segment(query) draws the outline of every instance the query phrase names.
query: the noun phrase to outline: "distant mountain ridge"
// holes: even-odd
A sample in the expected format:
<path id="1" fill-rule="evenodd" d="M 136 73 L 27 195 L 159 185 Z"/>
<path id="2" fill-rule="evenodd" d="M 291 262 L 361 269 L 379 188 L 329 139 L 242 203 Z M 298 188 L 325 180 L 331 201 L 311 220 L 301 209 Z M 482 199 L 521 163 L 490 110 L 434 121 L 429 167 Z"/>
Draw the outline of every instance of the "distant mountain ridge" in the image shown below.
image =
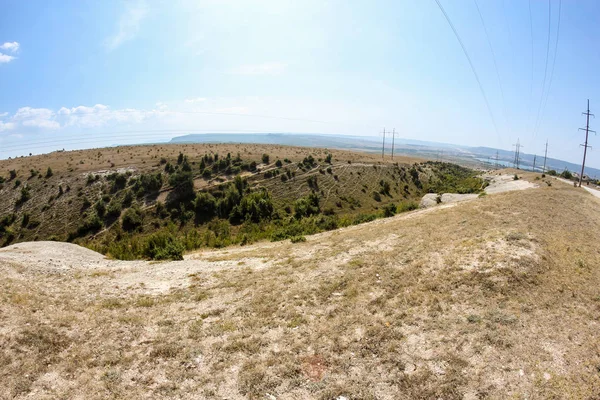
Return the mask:
<path id="1" fill-rule="evenodd" d="M 383 138 L 379 137 L 301 133 L 258 133 L 254 134 L 226 133 L 209 133 L 205 134 L 191 134 L 175 137 L 169 143 L 239 143 L 274 144 L 294 146 L 346 149 L 350 149 L 372 152 L 381 152 Z M 482 146 L 474 147 L 427 141 L 399 138 L 395 138 L 395 153 L 401 154 L 419 155 L 433 157 L 437 154 L 445 154 L 482 163 L 489 162 L 494 164 L 498 153 L 498 160 L 501 165 L 512 166 L 514 159 L 514 152 Z M 546 170 L 553 169 L 560 172 L 566 169 L 572 172 L 580 173 L 581 165 L 562 160 L 548 157 L 546 163 Z M 534 162 L 534 155 L 521 152 L 520 167 L 524 169 L 532 169 Z M 586 167 L 585 173 L 592 177 L 600 177 L 600 169 Z M 536 170 L 542 171 L 543 157 L 538 155 L 535 162 Z M 386 141 L 386 154 L 390 152 L 391 146 L 391 135 Z"/>

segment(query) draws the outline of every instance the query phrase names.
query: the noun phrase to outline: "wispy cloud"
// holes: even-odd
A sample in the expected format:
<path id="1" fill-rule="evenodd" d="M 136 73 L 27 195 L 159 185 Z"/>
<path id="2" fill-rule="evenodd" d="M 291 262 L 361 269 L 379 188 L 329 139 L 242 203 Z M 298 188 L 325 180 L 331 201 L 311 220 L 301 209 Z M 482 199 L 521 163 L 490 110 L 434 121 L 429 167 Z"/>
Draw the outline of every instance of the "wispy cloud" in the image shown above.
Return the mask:
<path id="1" fill-rule="evenodd" d="M 284 72 L 288 65 L 285 63 L 276 62 L 272 63 L 268 63 L 247 65 L 242 65 L 231 69 L 228 73 L 235 75 L 271 75 L 280 74 Z"/>
<path id="2" fill-rule="evenodd" d="M 0 121 L 0 132 L 6 131 L 14 129 L 15 125 L 14 123 L 9 122 L 3 123 L 5 122 Z"/>
<path id="3" fill-rule="evenodd" d="M 17 42 L 5 42 L 4 44 L 0 45 L 0 49 L 5 50 L 6 50 L 12 53 L 16 53 L 18 50 L 20 46 L 21 45 Z"/>
<path id="4" fill-rule="evenodd" d="M 105 45 L 108 50 L 111 51 L 117 48 L 125 42 L 135 38 L 139 31 L 141 24 L 148 14 L 148 8 L 147 3 L 143 0 L 140 0 L 128 3 L 122 15 L 120 16 L 116 32 L 105 40 Z"/>
<path id="5" fill-rule="evenodd" d="M 197 103 L 204 102 L 208 99 L 201 97 L 198 97 L 194 98 L 190 98 L 185 100 L 185 103 Z"/>

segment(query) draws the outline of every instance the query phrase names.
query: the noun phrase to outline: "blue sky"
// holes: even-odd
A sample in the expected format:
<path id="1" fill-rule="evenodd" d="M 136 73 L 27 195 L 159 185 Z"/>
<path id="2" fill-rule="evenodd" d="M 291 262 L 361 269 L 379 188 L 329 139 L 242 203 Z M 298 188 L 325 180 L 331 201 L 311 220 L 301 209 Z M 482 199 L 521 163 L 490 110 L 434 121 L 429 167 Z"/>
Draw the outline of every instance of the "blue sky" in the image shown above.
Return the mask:
<path id="1" fill-rule="evenodd" d="M 378 136 L 383 127 L 396 129 L 401 137 L 477 146 L 481 145 L 508 149 L 520 138 L 524 152 L 541 154 L 547 137 L 550 156 L 580 163 L 583 134 L 577 130 L 586 122 L 581 114 L 590 97 L 592 112 L 600 103 L 598 75 L 600 56 L 598 48 L 600 5 L 597 1 L 521 0 L 440 0 L 462 39 L 480 79 L 496 123 L 495 128 L 482 95 L 462 49 L 434 0 L 386 1 L 261 0 L 153 1 L 33 1 L 3 0 L 0 25 L 0 157 L 54 150 L 161 140 L 189 132 L 305 132 Z M 600 168 L 600 157 L 595 149 L 589 153 L 588 164 Z M 549 58 L 546 66 L 549 4 L 551 11 Z M 559 4 L 561 8 L 558 49 L 554 63 Z M 476 5 L 478 5 L 490 39 L 489 44 Z M 539 108 L 539 128 L 535 128 Z"/>

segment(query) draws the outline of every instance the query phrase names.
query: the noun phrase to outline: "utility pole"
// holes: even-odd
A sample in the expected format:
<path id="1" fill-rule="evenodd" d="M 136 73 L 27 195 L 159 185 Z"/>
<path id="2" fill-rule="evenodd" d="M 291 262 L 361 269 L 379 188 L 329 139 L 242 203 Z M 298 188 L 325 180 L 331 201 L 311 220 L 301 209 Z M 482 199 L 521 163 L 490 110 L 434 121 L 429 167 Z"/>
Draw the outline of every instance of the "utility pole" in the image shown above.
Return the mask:
<path id="1" fill-rule="evenodd" d="M 518 168 L 519 170 L 520 156 L 520 148 L 523 147 L 520 143 L 520 140 L 518 139 L 517 143 L 513 145 L 515 148 L 515 153 L 514 164 L 517 170 Z"/>
<path id="2" fill-rule="evenodd" d="M 594 116 L 594 114 L 590 114 L 589 103 L 589 98 L 587 101 L 587 111 L 582 113 L 582 115 L 586 115 L 586 127 L 584 128 L 579 128 L 579 130 L 585 130 L 586 134 L 585 143 L 580 146 L 584 146 L 584 152 L 581 172 L 579 182 L 579 187 L 581 187 L 582 179 L 583 179 L 587 149 L 588 147 L 592 148 L 588 144 L 588 135 L 590 131 L 594 133 L 597 133 L 594 131 L 589 129 L 589 119 L 590 115 Z"/>
<path id="3" fill-rule="evenodd" d="M 395 132 L 395 128 L 393 128 L 392 137 L 392 146 L 391 157 L 393 161 L 394 151 L 394 146 Z"/>
<path id="4" fill-rule="evenodd" d="M 382 153 L 382 159 L 384 159 L 385 145 L 385 127 L 383 130 L 383 136 Z"/>
<path id="5" fill-rule="evenodd" d="M 536 157 L 538 156 L 534 155 L 533 165 L 532 170 L 532 172 L 536 172 L 535 171 Z"/>
<path id="6" fill-rule="evenodd" d="M 498 161 L 498 151 L 496 151 L 496 159 L 495 157 L 496 162 L 495 164 L 497 168 L 499 166 Z"/>
<path id="7" fill-rule="evenodd" d="M 548 146 L 548 139 L 546 142 L 545 149 L 544 162 L 543 167 L 543 171 L 542 171 L 545 175 L 546 167 L 547 152 Z"/>

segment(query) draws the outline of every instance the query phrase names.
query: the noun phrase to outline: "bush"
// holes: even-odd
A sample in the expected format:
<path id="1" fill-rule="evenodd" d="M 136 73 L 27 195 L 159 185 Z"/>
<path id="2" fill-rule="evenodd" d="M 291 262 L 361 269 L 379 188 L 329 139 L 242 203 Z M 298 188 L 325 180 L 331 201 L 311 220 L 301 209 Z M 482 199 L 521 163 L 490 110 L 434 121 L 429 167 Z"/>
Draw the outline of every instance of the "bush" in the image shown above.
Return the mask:
<path id="1" fill-rule="evenodd" d="M 557 171 L 553 170 L 549 170 L 548 172 L 547 170 L 547 174 L 551 176 L 557 176 Z"/>
<path id="2" fill-rule="evenodd" d="M 103 224 L 101 219 L 96 213 L 92 213 L 78 228 L 75 232 L 70 233 L 68 236 L 68 240 L 71 241 L 75 238 L 84 236 L 90 233 L 94 233 L 98 231 L 102 228 Z"/>
<path id="3" fill-rule="evenodd" d="M 122 227 L 125 231 L 129 231 L 129 232 L 137 230 L 142 226 L 143 216 L 141 210 L 135 208 L 131 208 L 126 210 L 122 218 Z"/>
<path id="4" fill-rule="evenodd" d="M 96 213 L 97 213 L 99 217 L 104 217 L 104 216 L 106 212 L 106 205 L 104 201 L 102 200 L 100 200 L 96 202 L 95 207 Z"/>
<path id="5" fill-rule="evenodd" d="M 331 164 L 332 160 L 332 154 L 327 154 L 326 158 L 325 156 L 325 161 L 326 163 Z"/>
<path id="6" fill-rule="evenodd" d="M 23 204 L 28 201 L 31 197 L 30 190 L 29 192 L 29 187 L 25 185 L 21 189 L 21 195 L 19 199 L 17 201 L 17 206 L 19 206 Z"/>
<path id="7" fill-rule="evenodd" d="M 53 172 L 51 168 L 49 167 L 48 167 L 45 177 L 48 178 L 52 177 L 53 176 Z"/>
<path id="8" fill-rule="evenodd" d="M 276 167 L 281 168 L 283 164 L 281 160 L 277 159 L 279 160 L 276 160 L 276 164 L 275 162 Z"/>
<path id="9" fill-rule="evenodd" d="M 149 258 L 155 260 L 183 260 L 183 253 L 185 248 L 181 241 L 168 232 L 158 232 L 149 236 L 144 247 L 144 255 Z"/>
<path id="10" fill-rule="evenodd" d="M 517 174 L 514 174 L 513 180 L 519 180 L 519 178 Z"/>
<path id="11" fill-rule="evenodd" d="M 375 192 L 375 190 L 372 195 L 374 200 L 378 202 L 382 201 L 381 200 L 381 196 L 379 192 Z"/>
<path id="12" fill-rule="evenodd" d="M 112 200 L 109 204 L 106 211 L 106 216 L 110 218 L 117 218 L 120 216 L 122 209 L 121 203 L 115 200 Z"/>
<path id="13" fill-rule="evenodd" d="M 230 221 L 235 222 L 239 222 L 247 220 L 257 223 L 263 220 L 270 219 L 273 213 L 274 207 L 270 196 L 267 190 L 263 190 L 261 191 L 253 192 L 243 197 L 238 205 L 234 207 L 230 215 Z"/>
<path id="14" fill-rule="evenodd" d="M 395 215 L 397 211 L 397 209 L 396 205 L 392 203 L 387 205 L 383 208 L 383 213 L 384 217 L 391 217 Z"/>
<path id="15" fill-rule="evenodd" d="M 15 171 L 14 169 L 9 171 L 9 181 L 15 179 L 17 175 L 16 169 Z"/>
<path id="16" fill-rule="evenodd" d="M 269 162 L 270 158 L 268 154 L 263 154 L 262 157 L 262 162 L 265 164 L 269 164 Z"/>
<path id="17" fill-rule="evenodd" d="M 194 209 L 196 216 L 197 221 L 204 221 L 209 220 L 214 217 L 217 213 L 217 201 L 210 193 L 200 192 L 196 196 L 194 203 Z"/>
<path id="18" fill-rule="evenodd" d="M 293 243 L 306 242 L 306 238 L 303 236 L 294 236 L 290 238 L 290 241 Z"/>
<path id="19" fill-rule="evenodd" d="M 567 179 L 569 180 L 573 178 L 573 176 L 571 172 L 567 170 L 564 170 L 560 175 L 562 178 Z"/>
<path id="20" fill-rule="evenodd" d="M 320 213 L 319 196 L 313 192 L 307 196 L 302 198 L 298 200 L 294 203 L 295 217 L 297 219 L 299 219 Z"/>
<path id="21" fill-rule="evenodd" d="M 154 193 L 158 192 L 162 188 L 163 180 L 162 174 L 159 172 L 155 174 L 143 174 L 139 177 L 134 186 L 134 190 L 140 195 L 145 194 Z"/>
<path id="22" fill-rule="evenodd" d="M 188 171 L 178 171 L 170 176 L 169 183 L 172 187 L 172 193 L 171 191 L 172 198 L 169 200 L 172 202 L 178 202 L 190 200 L 194 197 L 194 186 L 192 173 Z"/>

